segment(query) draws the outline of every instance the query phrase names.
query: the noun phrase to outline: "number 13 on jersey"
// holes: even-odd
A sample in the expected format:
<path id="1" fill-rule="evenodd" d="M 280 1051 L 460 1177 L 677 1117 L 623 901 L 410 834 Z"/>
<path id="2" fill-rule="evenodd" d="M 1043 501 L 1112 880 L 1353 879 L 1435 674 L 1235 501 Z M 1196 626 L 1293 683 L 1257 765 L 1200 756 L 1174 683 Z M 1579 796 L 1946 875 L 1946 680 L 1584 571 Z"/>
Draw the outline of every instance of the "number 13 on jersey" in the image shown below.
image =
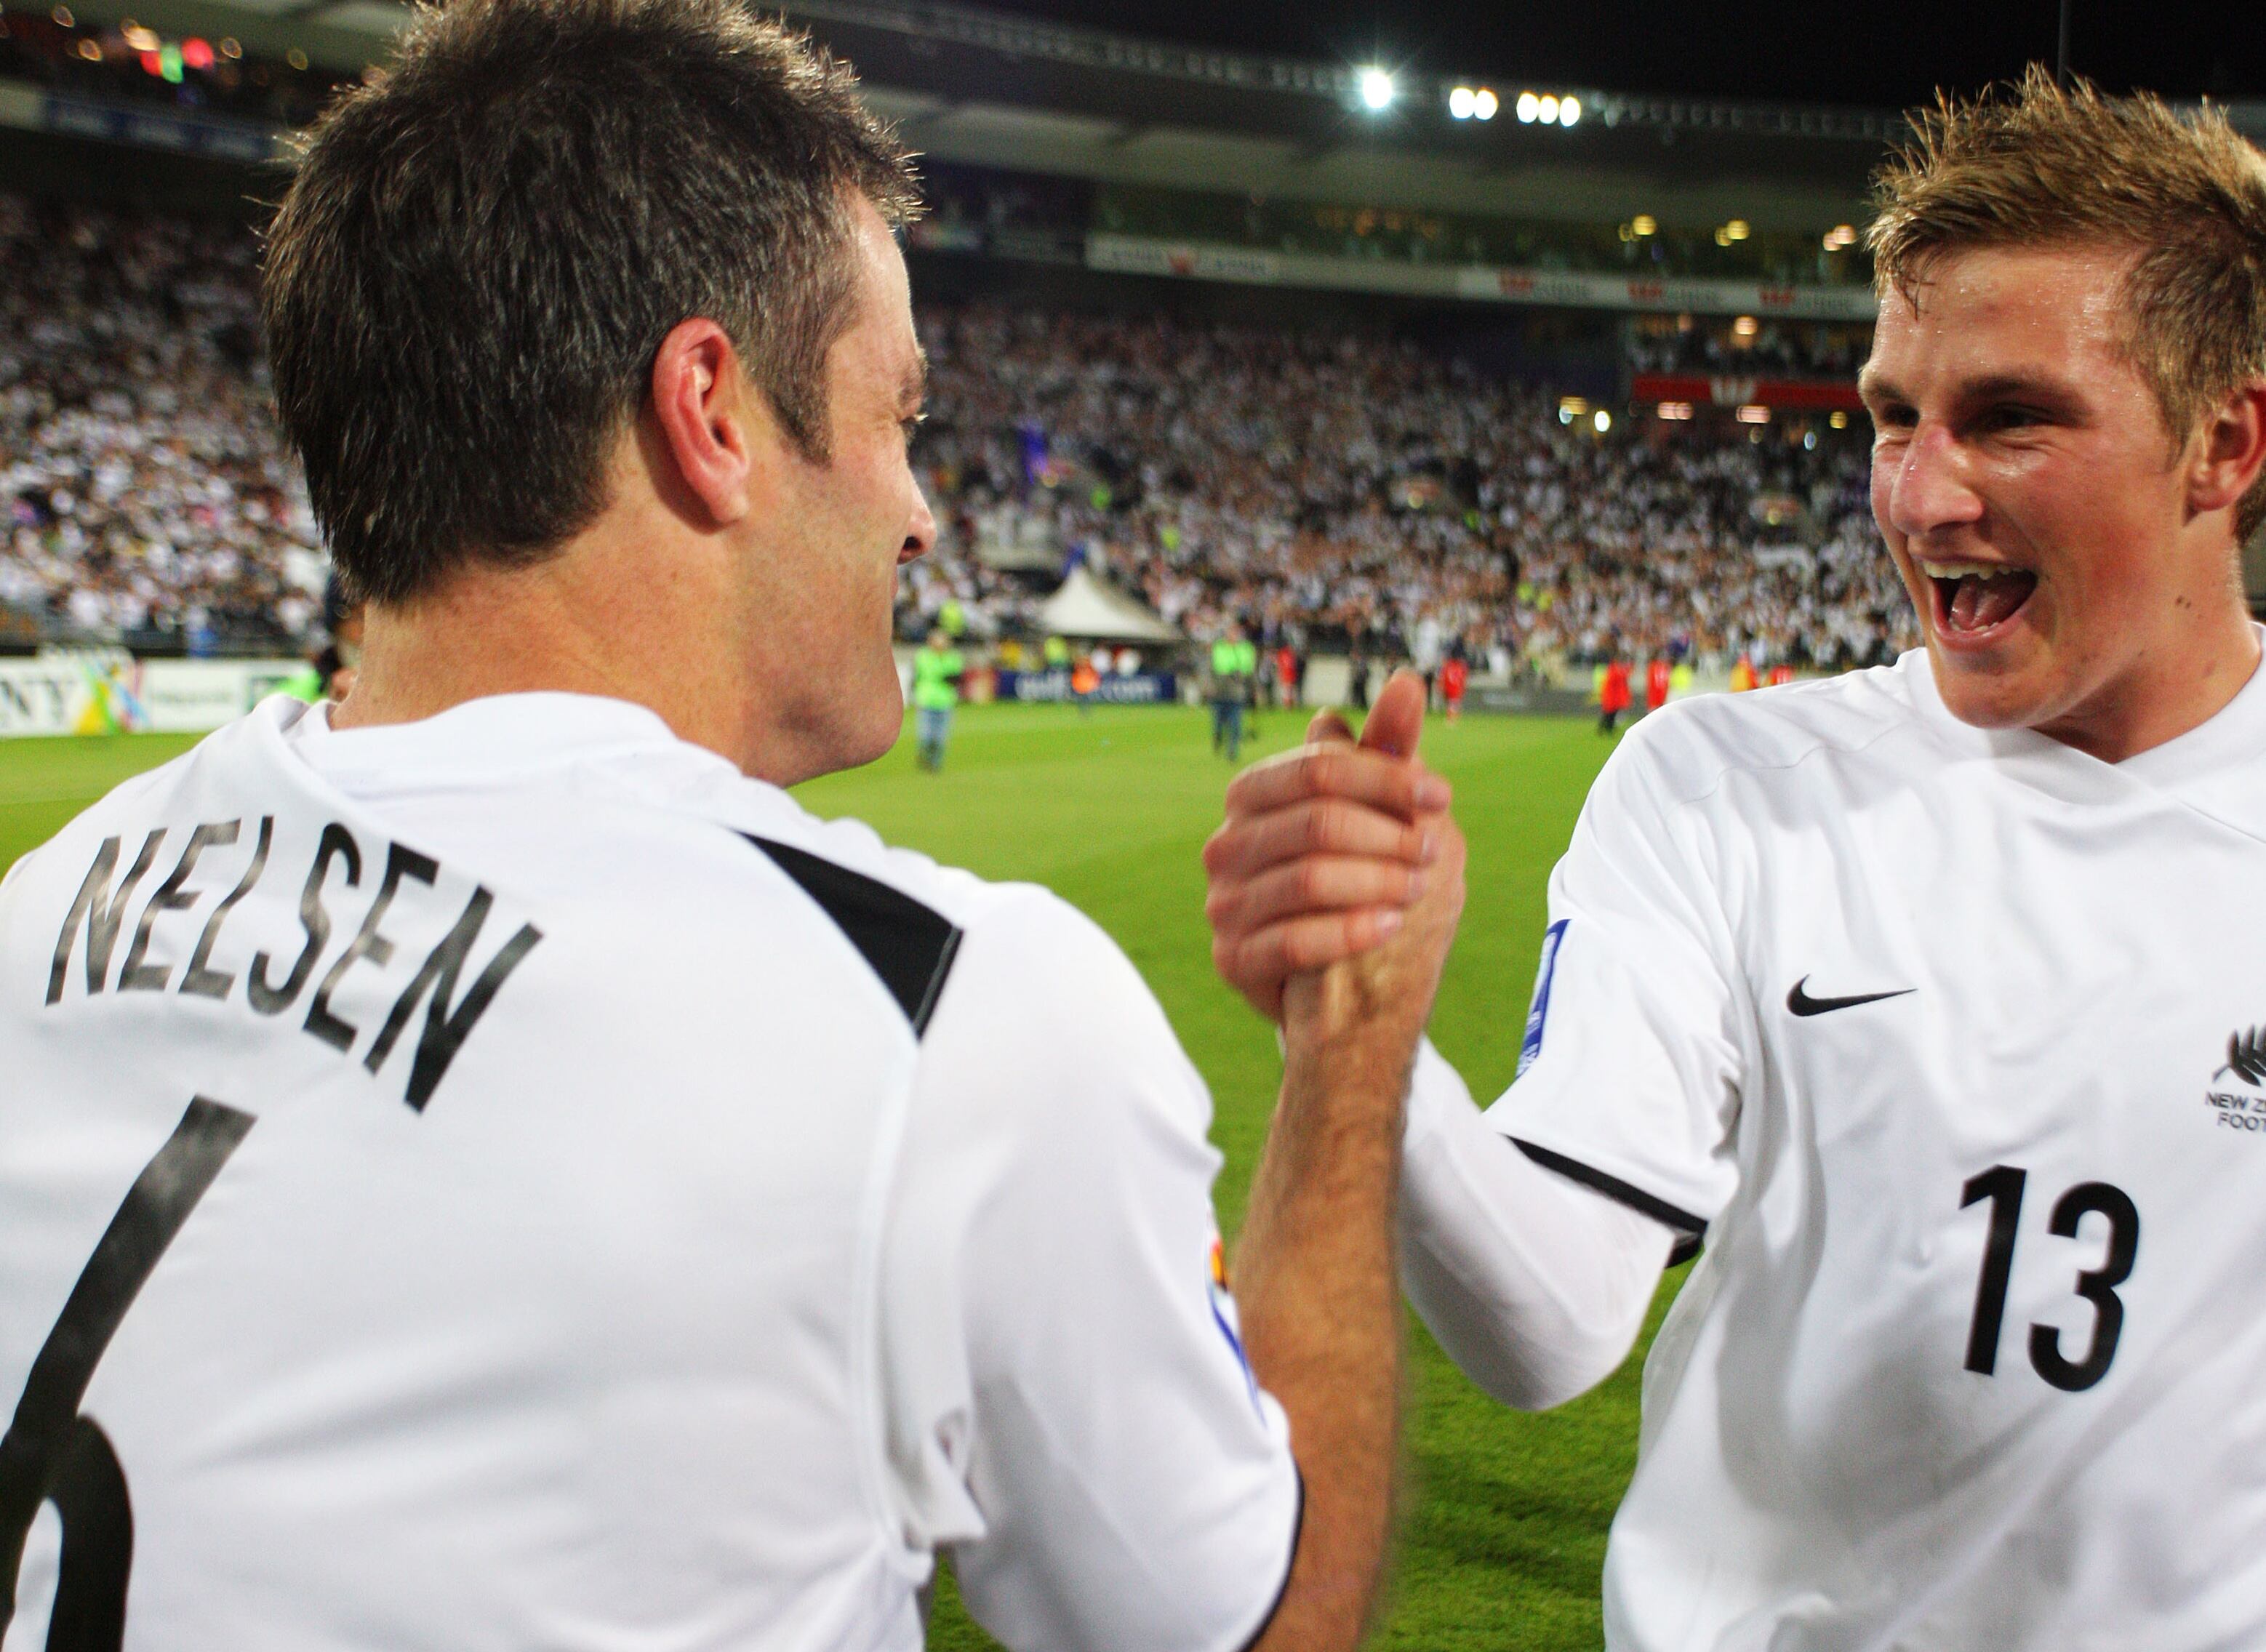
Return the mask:
<path id="1" fill-rule="evenodd" d="M 2091 1340 L 2082 1357 L 2073 1361 L 2064 1352 L 2061 1331 L 2043 1323 L 2031 1325 L 2028 1348 L 2033 1367 L 2049 1384 L 2065 1392 L 2082 1392 L 2100 1383 L 2113 1362 L 2123 1324 L 2124 1306 L 2116 1290 L 2129 1278 L 2135 1264 L 2139 1238 L 2139 1215 L 2131 1197 L 2114 1185 L 2093 1181 L 2074 1186 L 2060 1195 L 2050 1214 L 2050 1232 L 2074 1239 L 2087 1215 L 2100 1215 L 2108 1220 L 2108 1251 L 2101 1267 L 2078 1273 L 2073 1290 L 2094 1307 L 2095 1317 Z M 1971 1178 L 1963 1187 L 1962 1210 L 1986 1202 L 1991 1205 L 1990 1224 L 1977 1287 L 1964 1365 L 1968 1371 L 1994 1376 L 2028 1176 L 2024 1169 L 2002 1164 Z"/>

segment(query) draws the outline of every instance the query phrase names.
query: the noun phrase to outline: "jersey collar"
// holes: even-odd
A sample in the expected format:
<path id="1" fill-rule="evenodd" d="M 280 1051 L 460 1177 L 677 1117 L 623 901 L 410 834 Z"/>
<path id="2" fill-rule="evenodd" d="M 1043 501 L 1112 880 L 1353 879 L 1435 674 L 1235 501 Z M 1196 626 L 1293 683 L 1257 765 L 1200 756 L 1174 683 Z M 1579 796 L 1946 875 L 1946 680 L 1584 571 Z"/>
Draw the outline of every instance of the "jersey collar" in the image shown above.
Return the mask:
<path id="1" fill-rule="evenodd" d="M 467 780 L 488 785 L 516 774 L 636 754 L 658 754 L 688 765 L 711 765 L 737 778 L 726 759 L 678 739 L 660 717 L 648 708 L 615 698 L 562 692 L 531 692 L 483 697 L 418 721 L 340 730 L 331 726 L 327 702 L 295 715 L 287 705 L 278 731 L 303 763 L 351 790 Z"/>
<path id="2" fill-rule="evenodd" d="M 2197 801 L 2232 790 L 2252 802 L 2240 811 L 2255 820 L 2260 812 L 2255 801 L 2266 786 L 2266 665 L 2262 665 L 2230 703 L 2204 724 L 2173 740 L 2114 765 L 2029 729 L 1985 730 L 1960 721 L 1942 702 L 1925 649 L 1914 649 L 1901 656 L 1895 668 L 1915 706 L 1941 742 L 1963 756 L 1985 760 L 2039 791 L 2073 802 L 2103 802 L 2131 798 L 2137 786 L 2176 793 Z M 2266 627 L 2253 626 L 2266 647 Z"/>

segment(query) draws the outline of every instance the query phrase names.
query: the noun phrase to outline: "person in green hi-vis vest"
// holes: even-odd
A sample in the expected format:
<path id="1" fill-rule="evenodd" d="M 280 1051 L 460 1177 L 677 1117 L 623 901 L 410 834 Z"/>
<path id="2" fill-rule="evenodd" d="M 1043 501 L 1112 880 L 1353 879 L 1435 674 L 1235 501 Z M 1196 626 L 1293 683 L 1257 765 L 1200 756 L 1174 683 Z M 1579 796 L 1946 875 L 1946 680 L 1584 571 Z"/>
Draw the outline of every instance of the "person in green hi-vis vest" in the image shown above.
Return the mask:
<path id="1" fill-rule="evenodd" d="M 1246 637 L 1240 625 L 1231 624 L 1225 636 L 1214 642 L 1211 651 L 1211 676 L 1212 743 L 1215 753 L 1223 753 L 1232 763 L 1239 760 L 1246 706 L 1249 705 L 1257 666 L 1257 649 Z"/>
<path id="2" fill-rule="evenodd" d="M 941 770 L 954 710 L 959 702 L 960 686 L 966 669 L 963 658 L 940 625 L 932 628 L 922 647 L 914 654 L 912 700 L 915 706 L 919 765 L 932 773 Z"/>

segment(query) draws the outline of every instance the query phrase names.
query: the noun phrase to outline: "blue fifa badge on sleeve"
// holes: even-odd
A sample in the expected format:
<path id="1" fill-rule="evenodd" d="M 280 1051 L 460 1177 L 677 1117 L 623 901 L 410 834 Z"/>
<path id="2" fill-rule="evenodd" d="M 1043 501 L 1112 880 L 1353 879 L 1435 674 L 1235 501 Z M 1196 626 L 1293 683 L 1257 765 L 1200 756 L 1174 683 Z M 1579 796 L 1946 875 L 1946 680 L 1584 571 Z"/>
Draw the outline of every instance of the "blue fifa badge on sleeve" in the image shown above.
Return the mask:
<path id="1" fill-rule="evenodd" d="M 1258 1410 L 1260 1392 L 1239 1334 L 1239 1322 L 1230 1290 L 1224 1242 L 1215 1234 L 1210 1247 L 1208 1287 L 1211 1313 L 1215 1324 L 1225 1340 L 1241 1370 L 1254 1408 Z"/>
<path id="2" fill-rule="evenodd" d="M 1549 925 L 1545 936 L 1514 1081 L 1524 1077 L 1542 1050 L 1557 957 L 1569 919 L 1561 919 Z"/>

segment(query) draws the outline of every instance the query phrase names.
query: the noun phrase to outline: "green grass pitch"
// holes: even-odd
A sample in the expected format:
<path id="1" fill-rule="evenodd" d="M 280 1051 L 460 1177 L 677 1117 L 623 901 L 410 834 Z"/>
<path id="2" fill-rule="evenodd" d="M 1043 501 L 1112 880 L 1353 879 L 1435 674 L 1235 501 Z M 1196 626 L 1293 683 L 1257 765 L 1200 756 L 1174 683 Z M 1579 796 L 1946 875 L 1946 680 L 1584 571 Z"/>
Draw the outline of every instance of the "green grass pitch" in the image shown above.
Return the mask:
<path id="1" fill-rule="evenodd" d="M 1172 709 L 1002 706 L 962 711 L 941 776 L 917 771 L 908 739 L 875 765 L 806 786 L 799 795 L 820 814 L 860 815 L 888 838 L 988 876 L 1044 882 L 1095 917 L 1127 950 L 1162 1002 L 1216 1098 L 1215 1137 L 1226 1159 L 1217 1196 L 1224 1224 L 1233 1232 L 1280 1073 L 1274 1034 L 1211 975 L 1202 911 L 1201 843 L 1216 824 L 1228 765 L 1210 754 L 1202 713 Z M 1527 1416 L 1496 1407 L 1454 1371 L 1412 1318 L 1403 1524 L 1389 1610 L 1377 1645 L 1415 1652 L 1546 1651 L 1599 1646 L 1598 1575 L 1608 1522 L 1633 1466 L 1639 1400 L 1635 1359 L 1591 1395 L 1546 1416 Z M 1435 1040 L 1483 1099 L 1499 1093 L 1513 1072 L 1544 915 L 1544 883 L 1607 746 L 1587 723 L 1473 717 L 1427 728 L 1425 753 L 1457 786 L 1457 812 L 1472 842 L 1470 901 L 1432 1027 Z M 43 840 L 109 786 L 194 743 L 167 735 L 0 742 L 0 867 Z M 961 1612 L 947 1585 L 940 1590 L 930 1644 L 955 1652 L 991 1645 Z M 1268 712 L 1246 759 L 1293 744 L 1304 714 Z"/>

